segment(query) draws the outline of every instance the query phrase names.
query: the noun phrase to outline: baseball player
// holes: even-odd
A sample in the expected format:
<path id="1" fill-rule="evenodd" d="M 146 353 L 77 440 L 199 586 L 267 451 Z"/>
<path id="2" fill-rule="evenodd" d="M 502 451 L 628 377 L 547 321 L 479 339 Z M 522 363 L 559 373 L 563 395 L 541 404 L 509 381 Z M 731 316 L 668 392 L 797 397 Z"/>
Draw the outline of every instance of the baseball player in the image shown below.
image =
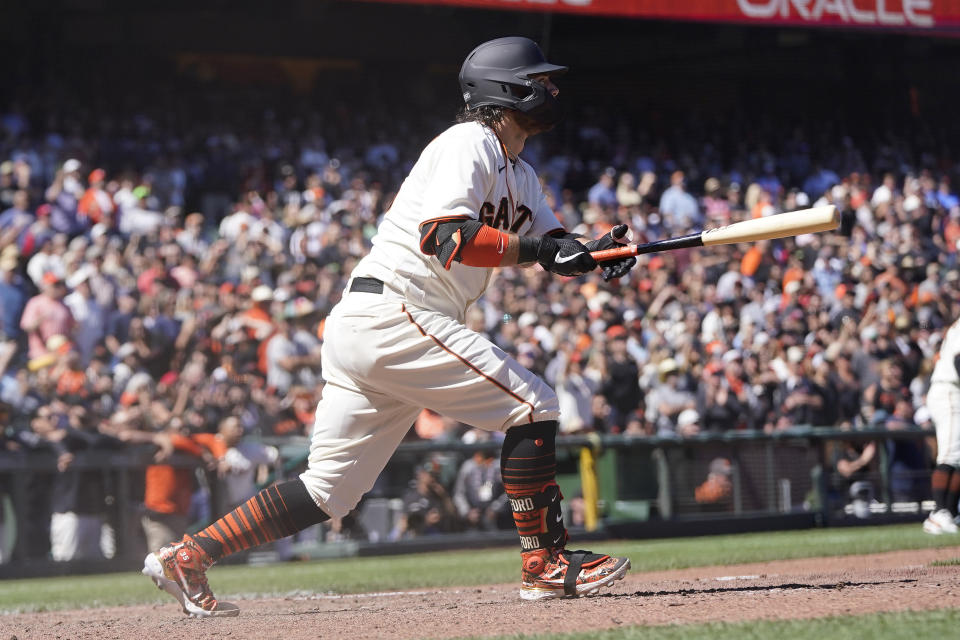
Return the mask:
<path id="1" fill-rule="evenodd" d="M 533 40 L 511 36 L 486 42 L 469 53 L 459 75 L 465 106 L 456 123 L 426 146 L 381 222 L 370 253 L 355 267 L 343 298 L 327 317 L 322 355 L 326 383 L 317 410 L 307 470 L 294 480 L 271 486 L 202 531 L 147 555 L 143 572 L 179 601 L 185 613 L 196 616 L 237 616 L 237 606 L 215 600 L 204 571 L 225 555 L 284 537 L 329 518 L 344 517 L 368 491 L 423 406 L 483 429 L 505 431 L 500 469 L 521 541 L 521 598 L 532 600 L 589 594 L 623 577 L 630 564 L 629 559 L 568 549 L 555 476 L 555 440 L 559 412 L 556 394 L 540 379 L 487 339 L 463 325 L 468 307 L 483 294 L 497 266 L 537 264 L 560 276 L 578 276 L 598 268 L 589 252 L 617 246 L 627 229 L 621 224 L 600 239 L 585 242 L 565 232 L 545 200 L 534 169 L 519 156 L 528 137 L 551 129 L 562 117 L 555 78 L 568 69 L 549 63 Z M 636 261 L 628 258 L 604 263 L 601 276 L 607 280 L 625 275 Z"/>
<path id="2" fill-rule="evenodd" d="M 960 320 L 956 320 L 945 333 L 931 377 L 931 383 L 926 398 L 926 404 L 935 426 L 937 445 L 937 463 L 932 475 L 931 483 L 935 507 L 923 524 L 923 530 L 931 534 L 958 533 L 958 528 L 955 522 L 960 494 L 960 372 Z"/>

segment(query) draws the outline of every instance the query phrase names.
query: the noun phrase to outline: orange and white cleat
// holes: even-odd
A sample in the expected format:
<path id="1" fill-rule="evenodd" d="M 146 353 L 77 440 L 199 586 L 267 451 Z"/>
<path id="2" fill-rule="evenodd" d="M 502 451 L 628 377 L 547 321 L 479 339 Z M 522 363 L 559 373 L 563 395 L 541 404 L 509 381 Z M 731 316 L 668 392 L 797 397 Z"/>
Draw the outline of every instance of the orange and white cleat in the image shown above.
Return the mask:
<path id="1" fill-rule="evenodd" d="M 179 602 L 185 614 L 192 617 L 216 617 L 237 616 L 240 610 L 236 605 L 224 602 L 218 602 L 208 584 L 205 572 L 212 564 L 205 552 L 188 536 L 178 543 L 172 543 L 146 556 L 142 573 L 152 579 L 159 589 L 166 591 Z"/>
<path id="2" fill-rule="evenodd" d="M 623 578 L 630 565 L 630 560 L 581 550 L 571 551 L 564 549 L 540 549 L 522 553 L 523 563 L 520 597 L 525 600 L 537 600 L 551 598 L 576 597 L 589 595 Z"/>

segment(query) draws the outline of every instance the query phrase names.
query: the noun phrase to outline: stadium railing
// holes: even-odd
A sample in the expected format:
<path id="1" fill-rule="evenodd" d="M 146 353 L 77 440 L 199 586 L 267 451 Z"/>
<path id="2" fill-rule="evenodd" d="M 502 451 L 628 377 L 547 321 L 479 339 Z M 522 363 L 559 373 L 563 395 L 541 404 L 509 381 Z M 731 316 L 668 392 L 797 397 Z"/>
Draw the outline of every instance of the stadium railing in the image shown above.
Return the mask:
<path id="1" fill-rule="evenodd" d="M 737 431 L 684 438 L 594 434 L 558 437 L 558 481 L 567 500 L 567 522 L 575 538 L 631 537 L 639 538 L 915 520 L 928 508 L 932 431 L 916 429 L 851 431 L 812 427 L 799 427 L 774 433 Z M 138 564 L 146 550 L 140 525 L 144 471 L 154 461 L 150 448 L 78 452 L 70 470 L 98 474 L 110 494 L 104 496 L 103 516 L 116 541 L 111 559 L 52 563 L 43 553 L 53 475 L 58 473 L 53 454 L 0 451 L 0 578 L 130 569 Z M 402 510 L 401 496 L 418 465 L 430 457 L 458 462 L 478 450 L 499 451 L 498 442 L 468 444 L 457 441 L 418 441 L 402 443 L 370 494 L 356 511 L 366 536 L 336 544 L 317 542 L 301 544 L 298 556 L 363 555 L 462 547 L 465 542 L 485 545 L 508 544 L 515 540 L 514 531 L 450 534 L 389 541 L 390 528 Z M 309 443 L 307 438 L 264 439 L 280 448 L 281 462 L 272 478 L 294 475 L 304 463 Z M 870 443 L 875 443 L 874 461 L 851 478 L 838 473 L 836 460 L 857 456 Z M 222 510 L 215 473 L 196 473 L 199 484 L 209 484 L 207 518 Z M 197 458 L 175 454 L 163 464 L 200 469 Z M 271 559 L 270 552 L 249 558 Z"/>

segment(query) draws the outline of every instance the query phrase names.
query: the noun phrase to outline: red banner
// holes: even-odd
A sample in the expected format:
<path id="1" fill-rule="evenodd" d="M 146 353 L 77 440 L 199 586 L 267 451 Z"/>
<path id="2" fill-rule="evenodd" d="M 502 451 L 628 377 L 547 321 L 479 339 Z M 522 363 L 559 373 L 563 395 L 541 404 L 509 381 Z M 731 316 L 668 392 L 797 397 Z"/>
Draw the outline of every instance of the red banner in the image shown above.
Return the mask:
<path id="1" fill-rule="evenodd" d="M 778 25 L 850 27 L 939 32 L 960 31 L 960 0 L 412 0 L 410 4 L 438 4 L 531 11 L 543 11 L 643 18 Z M 400 3 L 406 0 L 386 0 Z"/>

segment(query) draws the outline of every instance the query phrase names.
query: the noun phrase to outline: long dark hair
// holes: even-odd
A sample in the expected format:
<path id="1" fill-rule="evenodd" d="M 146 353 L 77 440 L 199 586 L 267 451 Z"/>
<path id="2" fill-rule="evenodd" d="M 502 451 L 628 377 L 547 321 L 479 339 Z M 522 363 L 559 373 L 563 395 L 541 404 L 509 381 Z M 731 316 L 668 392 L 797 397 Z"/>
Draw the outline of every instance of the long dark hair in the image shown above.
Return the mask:
<path id="1" fill-rule="evenodd" d="M 471 109 L 465 106 L 457 113 L 456 123 L 478 122 L 496 131 L 495 126 L 503 121 L 508 108 L 497 105 L 484 105 Z M 510 110 L 514 113 L 516 121 L 522 129 L 526 131 L 528 135 L 534 135 L 550 131 L 554 125 L 546 125 L 526 114 L 515 110 Z"/>
<path id="2" fill-rule="evenodd" d="M 503 120 L 505 108 L 501 106 L 493 105 L 482 105 L 471 109 L 464 105 L 458 113 L 456 117 L 456 122 L 460 123 L 471 122 L 478 122 L 492 129 Z"/>

